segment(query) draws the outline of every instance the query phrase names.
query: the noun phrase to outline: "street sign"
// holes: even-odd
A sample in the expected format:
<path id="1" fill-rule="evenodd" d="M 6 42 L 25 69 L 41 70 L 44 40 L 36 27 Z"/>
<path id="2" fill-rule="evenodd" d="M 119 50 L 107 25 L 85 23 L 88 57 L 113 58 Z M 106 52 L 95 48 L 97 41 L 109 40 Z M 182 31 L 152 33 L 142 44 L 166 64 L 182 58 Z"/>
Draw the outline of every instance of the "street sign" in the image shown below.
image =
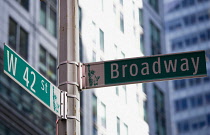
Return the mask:
<path id="1" fill-rule="evenodd" d="M 196 51 L 194 52 L 190 52 L 171 54 L 152 56 L 134 58 L 109 61 L 90 63 L 85 63 L 83 67 L 83 89 L 102 87 L 118 85 L 136 83 L 150 82 L 168 80 L 201 77 L 205 77 L 207 73 L 206 70 L 206 64 L 205 51 Z"/>
<path id="2" fill-rule="evenodd" d="M 6 74 L 16 82 L 28 92 L 43 104 L 55 113 L 56 115 L 60 116 L 61 114 L 61 100 L 60 102 L 61 96 L 61 91 L 33 68 L 23 59 L 9 47 L 6 45 L 4 45 L 4 73 Z"/>

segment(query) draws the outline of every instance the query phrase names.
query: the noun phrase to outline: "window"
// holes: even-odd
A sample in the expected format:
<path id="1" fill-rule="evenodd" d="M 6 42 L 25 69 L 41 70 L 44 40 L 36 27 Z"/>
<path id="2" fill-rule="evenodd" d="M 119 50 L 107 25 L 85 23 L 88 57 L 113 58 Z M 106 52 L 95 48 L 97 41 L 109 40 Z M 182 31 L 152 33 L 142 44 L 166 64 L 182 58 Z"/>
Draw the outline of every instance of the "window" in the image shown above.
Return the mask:
<path id="1" fill-rule="evenodd" d="M 143 54 L 144 52 L 144 34 L 140 34 L 140 50 Z"/>
<path id="2" fill-rule="evenodd" d="M 176 112 L 183 111 L 187 109 L 188 109 L 187 99 L 185 98 L 181 99 L 175 100 L 174 104 L 175 102 L 175 110 Z M 194 105 L 195 103 L 194 98 L 193 100 Z"/>
<path id="3" fill-rule="evenodd" d="M 19 3 L 20 3 L 21 6 L 28 11 L 29 9 L 29 0 L 15 0 Z"/>
<path id="4" fill-rule="evenodd" d="M 92 97 L 92 111 L 93 125 L 93 135 L 97 135 L 97 131 L 98 133 L 96 125 L 97 123 L 97 98 L 94 94 Z"/>
<path id="5" fill-rule="evenodd" d="M 96 54 L 94 50 L 92 56 L 92 61 L 95 62 L 96 62 Z"/>
<path id="6" fill-rule="evenodd" d="M 40 49 L 39 64 L 39 70 L 41 73 L 42 74 L 53 83 L 56 84 L 56 59 L 49 53 L 48 53 L 46 49 L 40 45 Z"/>
<path id="7" fill-rule="evenodd" d="M 143 9 L 141 8 L 139 8 L 139 25 L 143 27 Z"/>
<path id="8" fill-rule="evenodd" d="M 149 0 L 149 3 L 154 10 L 158 13 L 159 11 L 159 0 Z"/>
<path id="9" fill-rule="evenodd" d="M 117 135 L 120 135 L 120 119 L 121 118 L 117 117 Z"/>
<path id="10" fill-rule="evenodd" d="M 123 135 L 128 135 L 128 127 L 124 122 L 123 127 L 123 132 L 122 130 Z"/>
<path id="11" fill-rule="evenodd" d="M 117 86 L 115 86 L 116 90 L 116 95 L 119 96 L 119 87 Z"/>
<path id="12" fill-rule="evenodd" d="M 122 85 L 121 88 L 123 88 L 119 91 L 121 91 L 120 95 L 121 93 L 121 100 L 125 103 L 127 103 L 127 94 L 126 85 Z"/>
<path id="13" fill-rule="evenodd" d="M 186 87 L 186 80 L 182 79 L 183 80 L 175 80 L 174 83 L 174 89 L 176 90 L 181 89 Z"/>
<path id="14" fill-rule="evenodd" d="M 100 114 L 101 118 L 101 124 L 105 129 L 106 127 L 106 108 L 105 104 L 101 102 L 101 109 L 99 110 L 101 110 Z"/>
<path id="15" fill-rule="evenodd" d="M 104 11 L 104 0 L 100 0 L 100 3 L 101 11 Z"/>
<path id="16" fill-rule="evenodd" d="M 177 125 L 177 129 L 178 133 L 182 133 L 190 131 L 189 130 L 189 122 L 185 120 L 178 122 Z"/>
<path id="17" fill-rule="evenodd" d="M 120 3 L 123 7 L 123 0 L 120 0 Z"/>
<path id="18" fill-rule="evenodd" d="M 160 39 L 160 31 L 156 25 L 152 22 L 150 22 L 150 38 L 152 49 L 152 55 L 161 54 L 161 50 Z"/>
<path id="19" fill-rule="evenodd" d="M 206 93 L 205 95 L 205 99 L 207 104 L 210 104 L 210 93 Z"/>
<path id="20" fill-rule="evenodd" d="M 18 53 L 26 60 L 27 60 L 28 54 L 28 34 L 21 26 L 17 24 L 17 22 L 11 18 L 9 18 L 9 41 L 8 41 L 11 48 L 13 49 Z"/>
<path id="21" fill-rule="evenodd" d="M 125 33 L 124 32 L 124 18 L 122 13 L 120 13 L 120 28 L 121 32 Z"/>
<path id="22" fill-rule="evenodd" d="M 154 102 L 155 118 L 155 124 L 156 122 L 155 129 L 157 134 L 166 135 L 166 122 L 165 109 L 164 98 L 164 94 L 155 84 L 154 87 Z"/>
<path id="23" fill-rule="evenodd" d="M 100 47 L 101 51 L 104 51 L 104 32 L 100 29 L 99 28 L 100 38 Z"/>
<path id="24" fill-rule="evenodd" d="M 120 58 L 125 58 L 125 53 L 121 51 L 121 55 Z"/>
<path id="25" fill-rule="evenodd" d="M 55 38 L 57 35 L 57 27 L 56 24 L 57 26 L 56 22 L 57 24 L 56 19 L 57 19 L 56 16 L 56 4 L 48 1 L 40 1 L 40 24 L 48 30 L 50 34 L 54 36 Z"/>

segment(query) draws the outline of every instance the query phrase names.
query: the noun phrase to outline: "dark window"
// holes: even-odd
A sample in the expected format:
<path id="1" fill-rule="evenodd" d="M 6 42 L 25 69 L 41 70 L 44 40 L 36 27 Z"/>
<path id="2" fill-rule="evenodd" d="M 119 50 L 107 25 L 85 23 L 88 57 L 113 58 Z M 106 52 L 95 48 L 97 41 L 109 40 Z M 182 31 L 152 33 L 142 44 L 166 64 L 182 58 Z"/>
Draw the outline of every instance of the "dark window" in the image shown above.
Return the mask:
<path id="1" fill-rule="evenodd" d="M 9 18 L 9 41 L 8 41 L 10 46 L 26 60 L 27 60 L 28 54 L 28 33 L 19 25 L 11 18 Z"/>
<path id="2" fill-rule="evenodd" d="M 39 63 L 39 70 L 41 74 L 42 74 L 52 82 L 52 83 L 56 84 L 56 59 L 48 52 L 47 51 L 45 48 L 40 45 Z"/>
<path id="3" fill-rule="evenodd" d="M 57 24 L 56 19 L 57 21 L 56 15 L 57 17 L 56 13 L 57 7 L 56 9 L 56 4 L 54 2 L 44 1 L 40 1 L 40 24 L 44 27 L 49 31 L 49 33 L 55 37 L 57 36 Z"/>
<path id="4" fill-rule="evenodd" d="M 159 13 L 159 0 L 149 0 L 149 3 L 154 10 L 158 13 Z"/>
<path id="5" fill-rule="evenodd" d="M 150 38 L 152 49 L 152 55 L 161 54 L 161 50 L 160 39 L 160 31 L 156 25 L 152 22 L 150 22 Z"/>
<path id="6" fill-rule="evenodd" d="M 29 0 L 15 0 L 19 3 L 20 3 L 21 6 L 28 11 L 29 9 Z"/>
<path id="7" fill-rule="evenodd" d="M 139 25 L 143 27 L 143 9 L 141 8 L 139 8 Z"/>

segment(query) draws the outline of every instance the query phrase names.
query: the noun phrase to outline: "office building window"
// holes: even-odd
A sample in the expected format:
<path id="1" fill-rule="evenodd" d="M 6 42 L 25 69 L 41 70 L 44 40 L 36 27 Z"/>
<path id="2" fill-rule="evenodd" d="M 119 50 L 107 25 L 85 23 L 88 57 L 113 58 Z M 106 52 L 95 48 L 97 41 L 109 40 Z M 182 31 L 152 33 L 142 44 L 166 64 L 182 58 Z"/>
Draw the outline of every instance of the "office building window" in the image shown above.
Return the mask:
<path id="1" fill-rule="evenodd" d="M 117 135 L 120 135 L 120 119 L 121 118 L 117 117 Z"/>
<path id="2" fill-rule="evenodd" d="M 96 54 L 94 50 L 92 56 L 92 61 L 95 62 L 96 62 Z"/>
<path id="3" fill-rule="evenodd" d="M 48 30 L 50 34 L 54 36 L 55 38 L 57 35 L 57 26 L 56 22 L 57 24 L 56 19 L 57 19 L 56 16 L 56 4 L 52 4 L 52 2 L 46 1 L 40 1 L 40 24 Z"/>
<path id="4" fill-rule="evenodd" d="M 144 34 L 142 34 L 144 33 L 140 34 L 140 50 L 143 54 L 144 52 Z"/>
<path id="5" fill-rule="evenodd" d="M 100 112 L 101 120 L 101 124 L 105 129 L 106 127 L 106 108 L 105 104 L 101 102 L 101 106 L 100 109 L 101 107 Z"/>
<path id="6" fill-rule="evenodd" d="M 155 84 L 154 86 L 154 101 L 155 117 L 155 124 L 156 122 L 155 126 L 156 125 L 155 129 L 157 134 L 162 135 L 166 135 L 166 122 L 165 109 L 164 98 L 164 94 Z"/>
<path id="7" fill-rule="evenodd" d="M 143 26 L 143 9 L 141 8 L 139 8 L 139 24 L 142 28 Z"/>
<path id="8" fill-rule="evenodd" d="M 122 85 L 122 97 L 125 102 L 126 104 L 127 102 L 127 94 L 126 85 Z"/>
<path id="9" fill-rule="evenodd" d="M 18 53 L 26 60 L 27 60 L 28 54 L 28 34 L 19 24 L 18 25 L 16 21 L 11 18 L 9 18 L 9 39 L 8 37 L 9 41 L 8 42 L 10 47 L 13 49 Z"/>
<path id="10" fill-rule="evenodd" d="M 174 89 L 177 90 L 181 89 L 186 87 L 186 80 L 182 79 L 183 80 L 174 80 L 174 84 L 173 82 L 174 85 Z"/>
<path id="11" fill-rule="evenodd" d="M 120 0 L 120 3 L 123 7 L 123 0 Z"/>
<path id="12" fill-rule="evenodd" d="M 97 109 L 97 98 L 94 94 L 92 97 L 92 113 L 93 123 L 92 121 L 93 125 L 93 135 L 97 135 L 98 130 L 97 132 L 97 125 L 96 127 L 97 121 L 97 114 L 98 116 Z"/>
<path id="13" fill-rule="evenodd" d="M 159 11 L 159 0 L 149 0 L 149 3 L 154 10 L 158 13 Z"/>
<path id="14" fill-rule="evenodd" d="M 99 28 L 100 41 L 100 47 L 101 51 L 104 51 L 104 32 L 100 29 Z"/>
<path id="15" fill-rule="evenodd" d="M 29 9 L 29 0 L 16 0 L 22 7 L 28 11 Z"/>
<path id="16" fill-rule="evenodd" d="M 124 123 L 123 126 L 123 132 L 122 130 L 123 135 L 128 135 L 128 128 L 127 124 Z"/>
<path id="17" fill-rule="evenodd" d="M 103 12 L 104 10 L 104 0 L 100 0 L 100 5 L 99 6 L 101 11 Z"/>
<path id="18" fill-rule="evenodd" d="M 120 56 L 121 54 L 120 58 L 125 58 L 125 53 L 121 51 Z"/>
<path id="19" fill-rule="evenodd" d="M 156 25 L 152 22 L 150 22 L 150 38 L 152 49 L 152 55 L 161 54 L 161 50 L 160 39 L 160 31 Z"/>
<path id="20" fill-rule="evenodd" d="M 188 109 L 188 105 L 187 98 L 182 98 L 184 99 L 179 99 L 174 101 L 175 105 L 175 110 L 176 112 L 183 111 Z"/>
<path id="21" fill-rule="evenodd" d="M 184 120 L 177 123 L 177 129 L 178 133 L 182 133 L 189 132 L 190 128 L 189 121 Z"/>
<path id="22" fill-rule="evenodd" d="M 122 13 L 120 13 L 120 28 L 121 32 L 125 33 L 124 32 L 124 17 Z"/>
<path id="23" fill-rule="evenodd" d="M 40 73 L 44 75 L 47 78 L 53 83 L 56 84 L 56 59 L 48 52 L 47 51 L 45 48 L 40 45 L 40 49 L 39 62 L 39 69 Z"/>
<path id="24" fill-rule="evenodd" d="M 116 95 L 119 96 L 119 87 L 117 86 L 115 86 L 116 91 Z"/>
<path id="25" fill-rule="evenodd" d="M 210 104 L 210 93 L 206 93 L 205 96 L 205 98 L 206 104 Z"/>

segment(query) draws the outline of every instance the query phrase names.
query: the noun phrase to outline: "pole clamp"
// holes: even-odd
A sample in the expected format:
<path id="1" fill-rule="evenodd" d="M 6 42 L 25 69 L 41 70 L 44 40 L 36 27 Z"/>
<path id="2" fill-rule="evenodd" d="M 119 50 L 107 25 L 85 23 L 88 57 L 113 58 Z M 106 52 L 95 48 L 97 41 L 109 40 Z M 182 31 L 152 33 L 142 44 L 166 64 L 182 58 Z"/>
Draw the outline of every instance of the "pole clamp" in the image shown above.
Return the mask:
<path id="1" fill-rule="evenodd" d="M 81 121 L 75 116 L 66 116 L 67 119 L 75 119 L 79 122 Z"/>
<path id="2" fill-rule="evenodd" d="M 60 83 L 57 87 L 59 87 L 66 84 L 75 85 L 78 87 L 79 87 L 79 84 L 76 82 L 71 82 L 68 81 Z"/>
<path id="3" fill-rule="evenodd" d="M 70 94 L 66 94 L 67 98 L 75 98 L 79 101 L 81 100 L 75 95 Z"/>
<path id="4" fill-rule="evenodd" d="M 79 64 L 79 63 L 75 61 L 62 61 L 64 62 L 60 62 L 57 67 L 58 70 L 60 66 L 61 65 L 68 64 L 72 64 L 77 66 L 78 68 Z"/>

